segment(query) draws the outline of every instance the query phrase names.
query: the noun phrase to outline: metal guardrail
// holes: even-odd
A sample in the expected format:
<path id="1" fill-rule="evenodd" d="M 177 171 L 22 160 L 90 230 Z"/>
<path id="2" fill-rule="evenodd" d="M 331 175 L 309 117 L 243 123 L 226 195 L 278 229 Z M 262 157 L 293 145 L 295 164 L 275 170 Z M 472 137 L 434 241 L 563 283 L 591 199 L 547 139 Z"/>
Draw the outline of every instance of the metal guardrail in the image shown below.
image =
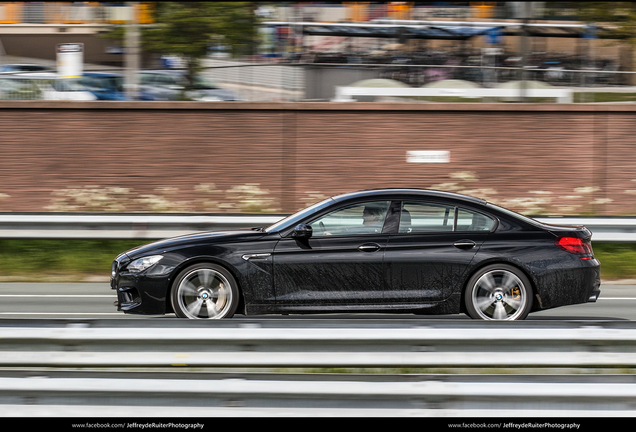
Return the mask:
<path id="1" fill-rule="evenodd" d="M 269 226 L 287 215 L 280 214 L 113 214 L 67 214 L 45 213 L 38 214 L 0 213 L 0 238 L 66 238 L 107 239 L 156 239 L 203 231 Z M 592 240 L 596 242 L 636 242 L 636 217 L 605 217 L 601 218 L 585 217 L 539 217 L 539 221 L 560 225 L 584 225 L 593 231 Z"/>
<path id="2" fill-rule="evenodd" d="M 294 91 L 304 91 L 305 87 L 305 75 L 302 64 L 288 64 L 256 63 L 231 60 L 226 60 L 210 58 L 203 59 L 203 65 L 206 69 L 205 74 L 216 81 L 220 82 L 256 86 Z"/>
<path id="3" fill-rule="evenodd" d="M 548 218 L 535 218 L 540 221 L 551 224 L 560 225 L 584 225 L 593 232 L 592 241 L 601 242 L 636 242 L 636 217 L 597 218 L 593 217 L 550 217 Z"/>
<path id="4" fill-rule="evenodd" d="M 336 327 L 299 325 L 286 321 L 277 325 L 262 325 L 259 321 L 211 323 L 173 327 L 136 324 L 124 327 L 115 325 L 108 327 L 80 324 L 39 326 L 13 325 L 0 327 L 0 367 L 63 367 L 162 368 L 166 367 L 277 368 L 328 368 L 332 367 L 367 368 L 433 367 L 516 368 L 528 367 L 539 368 L 636 368 L 636 329 L 633 325 L 619 326 L 588 325 L 556 326 L 513 325 L 431 326 L 422 323 L 390 326 L 377 322 L 373 325 L 340 324 Z"/>
<path id="5" fill-rule="evenodd" d="M 168 237 L 203 231 L 268 226 L 282 219 L 285 215 L 259 215 L 217 214 L 213 215 L 139 214 L 16 214 L 6 213 L 0 215 L 0 238 L 50 238 L 139 239 L 152 239 Z"/>
<path id="6" fill-rule="evenodd" d="M 4 369 L 0 378 L 0 411 L 5 403 L 48 416 L 47 407 L 64 407 L 66 415 L 85 415 L 101 405 L 111 405 L 111 414 L 126 415 L 125 408 L 162 407 L 161 415 L 193 415 L 207 408 L 206 415 L 249 412 L 257 415 L 315 414 L 376 416 L 401 414 L 418 415 L 538 415 L 626 415 L 636 402 L 636 382 L 627 375 L 506 375 L 356 374 L 266 374 L 246 378 L 249 372 L 232 372 L 238 368 L 355 368 L 458 367 L 507 368 L 632 368 L 636 366 L 636 326 L 630 323 L 530 325 L 522 323 L 464 325 L 418 324 L 416 319 L 402 324 L 354 321 L 336 326 L 329 322 L 313 325 L 292 320 L 206 323 L 186 322 L 178 326 L 149 320 L 141 324 L 61 323 L 3 324 L 0 328 L 0 366 Z M 84 376 L 45 376 L 57 370 L 67 374 L 79 368 Z M 28 377 L 11 376 L 11 369 L 31 371 Z M 207 367 L 229 369 L 225 374 L 205 372 Z"/>
<path id="7" fill-rule="evenodd" d="M 505 98 L 514 99 L 520 96 L 521 90 L 517 89 L 489 88 L 386 88 L 358 87 L 336 86 L 335 97 L 331 102 L 356 102 L 355 96 L 394 97 L 454 97 L 471 98 L 475 99 L 480 98 Z M 525 97 L 532 98 L 554 98 L 560 103 L 572 103 L 572 89 L 527 89 L 525 92 Z"/>
<path id="8" fill-rule="evenodd" d="M 284 376 L 277 379 L 258 380 L 237 378 L 223 379 L 165 379 L 71 378 L 0 378 L 1 409 L 8 403 L 11 416 L 132 416 L 136 419 L 147 414 L 155 417 L 238 415 L 277 416 L 363 416 L 367 417 L 400 416 L 486 416 L 494 418 L 528 416 L 588 417 L 593 416 L 633 416 L 633 405 L 636 401 L 636 384 L 625 378 L 623 382 L 596 382 L 588 377 L 577 377 L 575 381 L 560 382 L 551 376 L 539 376 L 543 381 L 529 382 L 517 377 L 510 377 L 503 382 L 473 381 L 468 377 L 462 382 L 444 380 L 434 376 L 412 381 L 373 381 L 366 377 L 348 380 L 334 379 L 330 376 L 317 380 L 286 380 Z"/>

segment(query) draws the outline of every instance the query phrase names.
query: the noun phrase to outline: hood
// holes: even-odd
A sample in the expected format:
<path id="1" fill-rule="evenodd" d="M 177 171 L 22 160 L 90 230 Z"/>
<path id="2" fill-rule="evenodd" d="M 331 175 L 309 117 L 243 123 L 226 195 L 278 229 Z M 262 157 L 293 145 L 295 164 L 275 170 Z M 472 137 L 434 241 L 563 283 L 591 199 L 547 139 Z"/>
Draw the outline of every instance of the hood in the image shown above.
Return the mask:
<path id="1" fill-rule="evenodd" d="M 175 237 L 165 239 L 157 241 L 131 249 L 125 253 L 130 259 L 134 259 L 138 257 L 154 253 L 163 253 L 168 252 L 174 249 L 190 245 L 204 244 L 225 243 L 231 243 L 257 239 L 267 234 L 259 230 L 255 230 L 237 229 L 238 230 L 217 231 L 196 233 Z"/>

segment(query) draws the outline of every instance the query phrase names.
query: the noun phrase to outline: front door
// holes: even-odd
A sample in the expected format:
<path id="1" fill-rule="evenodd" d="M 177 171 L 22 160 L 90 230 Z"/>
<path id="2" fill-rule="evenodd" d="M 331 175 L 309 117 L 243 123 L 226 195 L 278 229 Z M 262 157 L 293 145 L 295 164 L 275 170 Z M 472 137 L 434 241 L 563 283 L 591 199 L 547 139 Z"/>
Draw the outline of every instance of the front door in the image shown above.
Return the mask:
<path id="1" fill-rule="evenodd" d="M 384 280 L 383 255 L 388 242 L 388 234 L 383 233 L 383 226 L 390 202 L 385 201 L 356 204 L 339 209 L 309 222 L 313 230 L 313 236 L 308 239 L 284 238 L 279 241 L 274 250 L 274 280 L 277 303 L 301 306 L 329 306 L 333 308 L 370 304 L 377 304 L 383 300 Z"/>

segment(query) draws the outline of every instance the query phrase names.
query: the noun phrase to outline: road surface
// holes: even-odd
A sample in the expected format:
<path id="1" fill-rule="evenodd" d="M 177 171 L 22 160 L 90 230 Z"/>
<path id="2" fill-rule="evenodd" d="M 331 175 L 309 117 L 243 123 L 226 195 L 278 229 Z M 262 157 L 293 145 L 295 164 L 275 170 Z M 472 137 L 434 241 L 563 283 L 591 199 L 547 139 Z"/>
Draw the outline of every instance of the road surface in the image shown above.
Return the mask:
<path id="1" fill-rule="evenodd" d="M 25 283 L 1 282 L 0 287 L 0 319 L 145 319 L 149 317 L 134 315 L 127 315 L 117 311 L 113 304 L 116 299 L 115 293 L 110 288 L 108 282 L 86 283 Z M 608 283 L 601 286 L 601 295 L 597 302 L 563 307 L 531 314 L 527 320 L 583 320 L 588 321 L 627 320 L 632 321 L 636 320 L 636 285 L 628 284 Z M 405 318 L 412 319 L 414 315 L 329 314 L 325 315 L 288 316 L 274 315 L 262 318 L 281 319 L 320 319 L 326 317 L 330 318 L 355 319 L 372 317 L 378 319 L 396 319 Z M 464 315 L 435 315 L 431 316 L 420 316 L 421 319 L 465 320 L 470 319 Z M 172 315 L 166 315 L 164 319 L 177 319 Z M 237 315 L 234 319 L 244 319 L 243 315 Z"/>

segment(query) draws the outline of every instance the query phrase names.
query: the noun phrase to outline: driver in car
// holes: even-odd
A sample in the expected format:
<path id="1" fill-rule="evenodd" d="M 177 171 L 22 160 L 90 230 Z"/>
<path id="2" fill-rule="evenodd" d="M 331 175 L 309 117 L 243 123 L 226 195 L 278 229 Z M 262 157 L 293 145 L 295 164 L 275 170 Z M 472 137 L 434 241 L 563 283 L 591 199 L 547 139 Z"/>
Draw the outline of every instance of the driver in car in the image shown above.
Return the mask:
<path id="1" fill-rule="evenodd" d="M 362 214 L 364 228 L 361 229 L 361 232 L 366 233 L 380 233 L 382 230 L 384 218 L 384 209 L 376 206 L 367 205 L 364 209 Z"/>

